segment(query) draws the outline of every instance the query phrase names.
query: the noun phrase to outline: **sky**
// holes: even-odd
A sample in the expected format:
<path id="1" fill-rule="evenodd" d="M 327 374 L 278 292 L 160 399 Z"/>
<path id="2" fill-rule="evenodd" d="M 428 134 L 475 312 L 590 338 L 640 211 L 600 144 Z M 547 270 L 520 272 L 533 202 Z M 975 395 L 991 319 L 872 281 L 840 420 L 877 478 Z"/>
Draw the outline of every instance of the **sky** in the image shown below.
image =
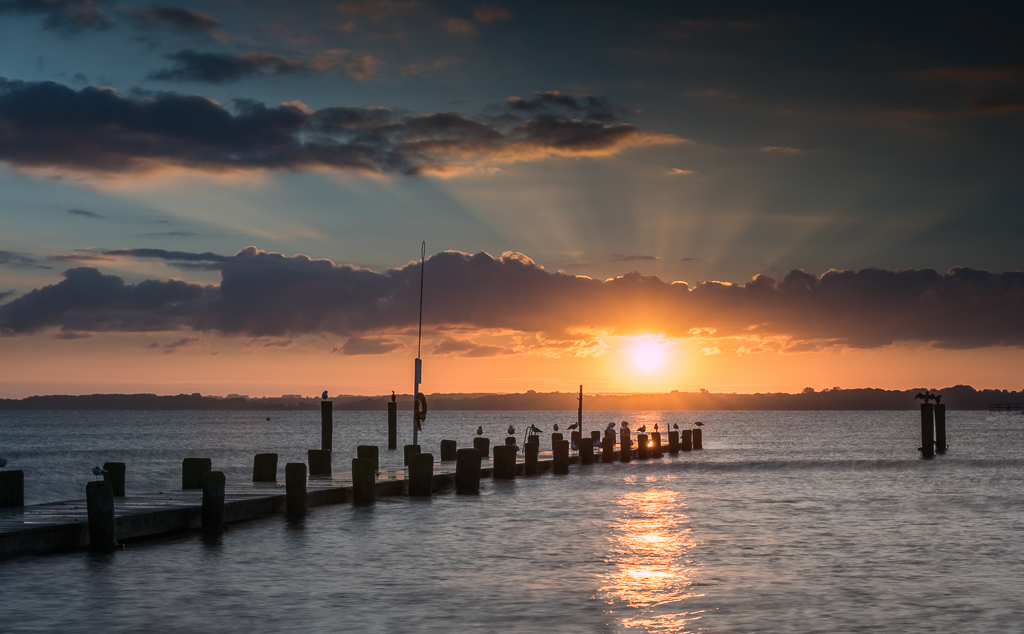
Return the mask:
<path id="1" fill-rule="evenodd" d="M 424 360 L 424 392 L 637 391 L 795 392 L 805 388 L 1024 387 L 1024 277 L 1020 243 L 1024 225 L 1024 8 L 998 3 L 819 6 L 811 3 L 431 2 L 417 0 L 122 2 L 95 0 L 0 0 L 0 397 L 107 392 L 283 395 L 410 393 L 416 355 Z M 422 338 L 419 334 L 420 258 L 424 241 Z"/>

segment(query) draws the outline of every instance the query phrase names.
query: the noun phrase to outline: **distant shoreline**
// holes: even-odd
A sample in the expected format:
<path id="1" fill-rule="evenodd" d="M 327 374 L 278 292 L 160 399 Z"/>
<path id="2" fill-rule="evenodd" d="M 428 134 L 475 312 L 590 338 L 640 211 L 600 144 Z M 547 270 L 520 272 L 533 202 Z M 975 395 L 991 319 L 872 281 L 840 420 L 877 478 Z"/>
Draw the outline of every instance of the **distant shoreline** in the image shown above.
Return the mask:
<path id="1" fill-rule="evenodd" d="M 643 410 L 666 411 L 751 410 L 859 411 L 916 409 L 920 402 L 913 397 L 926 388 L 908 390 L 854 389 L 835 389 L 818 392 L 751 394 L 712 393 L 708 391 L 629 394 L 584 394 L 584 409 L 591 411 L 630 411 Z M 174 395 L 136 394 L 51 395 L 12 399 L 0 399 L 0 411 L 80 410 L 85 411 L 164 411 L 187 410 L 222 411 L 307 411 L 320 410 L 320 399 L 294 396 L 263 398 L 205 396 L 195 393 Z M 577 405 L 576 394 L 569 392 L 540 393 L 529 391 L 515 394 L 435 394 L 427 396 L 430 409 L 437 411 L 576 411 Z M 951 410 L 988 410 L 990 406 L 1024 403 L 1024 391 L 978 390 L 970 386 L 959 385 L 931 391 L 944 395 L 942 402 Z M 380 411 L 386 409 L 391 396 L 369 396 L 346 395 L 331 398 L 336 411 Z M 397 400 L 399 410 L 412 410 L 411 395 L 400 395 Z"/>

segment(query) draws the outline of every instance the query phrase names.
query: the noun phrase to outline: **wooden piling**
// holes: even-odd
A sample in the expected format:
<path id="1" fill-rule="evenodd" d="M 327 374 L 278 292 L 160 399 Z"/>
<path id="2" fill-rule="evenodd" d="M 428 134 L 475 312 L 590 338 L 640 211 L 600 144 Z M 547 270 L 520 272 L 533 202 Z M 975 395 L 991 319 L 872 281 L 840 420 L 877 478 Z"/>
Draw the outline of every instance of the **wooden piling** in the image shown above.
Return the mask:
<path id="1" fill-rule="evenodd" d="M 581 436 L 581 432 L 577 431 L 572 431 L 570 434 L 570 438 L 571 442 L 576 444 L 578 448 L 580 444 Z"/>
<path id="2" fill-rule="evenodd" d="M 552 446 L 553 447 L 556 442 L 563 440 L 563 434 L 561 433 L 556 432 L 551 434 L 551 438 Z"/>
<path id="3" fill-rule="evenodd" d="M 492 474 L 494 479 L 514 479 L 516 475 L 516 452 L 513 446 L 507 444 L 503 445 L 495 446 L 493 450 L 493 469 Z"/>
<path id="4" fill-rule="evenodd" d="M 490 455 L 490 445 L 489 438 L 485 437 L 478 437 L 473 438 L 473 448 L 480 452 L 481 457 Z"/>
<path id="5" fill-rule="evenodd" d="M 404 466 L 409 467 L 410 465 L 410 460 L 411 456 L 420 453 L 420 445 L 404 445 Z"/>
<path id="6" fill-rule="evenodd" d="M 632 447 L 631 433 L 628 429 L 624 428 L 620 431 L 619 450 L 619 456 L 620 462 L 626 463 L 632 461 Z"/>
<path id="7" fill-rule="evenodd" d="M 432 495 L 433 473 L 434 460 L 432 454 L 424 453 L 417 453 L 410 456 L 408 495 L 415 497 L 428 497 Z"/>
<path id="8" fill-rule="evenodd" d="M 651 438 L 653 442 L 652 453 L 652 457 L 656 459 L 663 457 L 663 451 L 661 441 L 661 436 L 660 432 L 656 431 L 651 434 Z"/>
<path id="9" fill-rule="evenodd" d="M 593 442 L 593 443 L 600 444 L 601 442 L 601 432 L 597 430 L 593 431 L 592 431 L 590 435 Z"/>
<path id="10" fill-rule="evenodd" d="M 104 472 L 103 479 L 111 483 L 114 497 L 125 497 L 126 464 L 122 462 L 106 462 L 103 466 Z"/>
<path id="11" fill-rule="evenodd" d="M 921 453 L 923 458 L 931 458 L 934 454 L 934 406 L 930 403 L 921 403 Z"/>
<path id="12" fill-rule="evenodd" d="M 225 491 L 226 479 L 224 473 L 219 471 L 208 471 L 203 476 L 203 488 L 201 517 L 203 530 L 209 532 L 218 532 L 223 530 L 225 511 Z"/>
<path id="13" fill-rule="evenodd" d="M 505 446 L 509 446 L 516 445 L 516 438 L 513 436 L 507 436 L 504 441 Z"/>
<path id="14" fill-rule="evenodd" d="M 286 511 L 288 515 L 295 516 L 301 516 L 306 514 L 307 502 L 306 488 L 307 483 L 306 476 L 306 465 L 303 463 L 288 463 L 285 470 L 286 482 Z"/>
<path id="15" fill-rule="evenodd" d="M 693 430 L 692 437 L 692 444 L 694 450 L 702 450 L 702 430 L 699 428 Z"/>
<path id="16" fill-rule="evenodd" d="M 585 465 L 594 464 L 594 445 L 590 437 L 587 437 L 578 444 L 580 460 L 581 464 Z"/>
<path id="17" fill-rule="evenodd" d="M 569 451 L 570 445 L 569 441 L 563 440 L 556 440 L 553 445 L 553 459 L 552 470 L 554 474 L 567 474 L 569 463 Z"/>
<path id="18" fill-rule="evenodd" d="M 935 439 L 936 453 L 945 455 L 947 446 L 945 418 L 945 412 L 946 408 L 945 404 L 938 403 L 934 405 L 934 410 L 936 437 Z"/>
<path id="19" fill-rule="evenodd" d="M 100 551 L 107 551 L 116 548 L 115 512 L 113 496 L 113 488 L 110 482 L 104 481 L 92 481 L 87 484 L 86 496 L 87 500 L 87 512 L 90 549 Z"/>
<path id="20" fill-rule="evenodd" d="M 388 402 L 387 406 L 388 410 L 387 428 L 388 430 L 388 449 L 393 450 L 397 448 L 397 404 L 394 402 Z"/>
<path id="21" fill-rule="evenodd" d="M 204 473 L 212 470 L 212 461 L 208 458 L 185 458 L 182 464 L 182 489 L 202 489 L 202 477 Z"/>
<path id="22" fill-rule="evenodd" d="M 376 484 L 376 473 L 377 469 L 374 461 L 368 458 L 357 457 L 352 459 L 352 469 L 353 487 L 352 491 L 353 503 L 359 505 L 367 505 L 375 503 Z"/>
<path id="23" fill-rule="evenodd" d="M 670 431 L 668 434 L 668 449 L 669 453 L 673 455 L 678 454 L 679 450 L 679 431 Z"/>
<path id="24" fill-rule="evenodd" d="M 278 454 L 274 453 L 263 453 L 254 455 L 252 482 L 277 482 L 277 474 Z"/>
<path id="25" fill-rule="evenodd" d="M 440 444 L 440 459 L 442 462 L 447 461 L 453 461 L 456 459 L 457 445 L 457 441 L 453 440 L 442 440 Z"/>
<path id="26" fill-rule="evenodd" d="M 610 435 L 606 435 L 602 441 L 602 463 L 610 463 L 614 462 L 614 454 L 616 438 L 614 434 Z"/>
<path id="27" fill-rule="evenodd" d="M 475 494 L 479 492 L 480 480 L 480 472 L 482 455 L 479 449 L 473 448 L 457 449 L 455 482 L 457 494 Z"/>
<path id="28" fill-rule="evenodd" d="M 308 450 L 309 476 L 332 476 L 331 450 Z"/>
<path id="29" fill-rule="evenodd" d="M 333 450 L 333 401 L 321 401 L 321 417 L 322 421 L 321 432 L 321 450 L 329 452 Z M 312 464 L 311 466 L 311 474 L 312 472 Z"/>
<path id="30" fill-rule="evenodd" d="M 379 470 L 379 448 L 375 445 L 359 445 L 357 448 L 357 457 L 361 459 L 371 460 L 373 467 L 374 474 Z"/>
<path id="31" fill-rule="evenodd" d="M 525 458 L 524 471 L 525 475 L 538 475 L 538 469 L 539 447 L 539 442 L 527 442 L 525 449 Z M 533 438 L 537 438 L 535 435 Z"/>
<path id="32" fill-rule="evenodd" d="M 24 472 L 20 470 L 13 470 L 11 471 L 0 471 L 0 508 L 8 508 L 24 506 Z"/>
<path id="33" fill-rule="evenodd" d="M 649 459 L 651 454 L 650 449 L 648 446 L 649 438 L 648 434 L 638 434 L 637 439 L 638 444 L 637 455 L 638 459 L 643 460 Z"/>
<path id="34" fill-rule="evenodd" d="M 691 451 L 693 447 L 692 446 L 692 430 L 686 429 L 681 432 L 680 439 L 680 449 L 683 451 Z"/>

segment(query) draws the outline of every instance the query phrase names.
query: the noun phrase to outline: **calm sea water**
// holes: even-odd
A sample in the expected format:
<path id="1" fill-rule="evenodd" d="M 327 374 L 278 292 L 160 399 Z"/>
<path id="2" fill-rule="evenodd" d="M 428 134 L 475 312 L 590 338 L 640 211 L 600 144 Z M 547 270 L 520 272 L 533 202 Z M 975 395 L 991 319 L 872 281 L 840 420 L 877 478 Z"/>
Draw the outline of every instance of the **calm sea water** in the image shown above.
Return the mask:
<path id="1" fill-rule="evenodd" d="M 0 629 L 15 632 L 141 631 L 595 632 L 1024 632 L 1024 457 L 1024 416 L 950 411 L 948 420 L 950 453 L 927 462 L 917 457 L 918 414 L 912 412 L 630 412 L 586 414 L 588 431 L 626 418 L 636 427 L 704 422 L 705 451 L 644 463 L 588 466 L 561 477 L 547 475 L 508 482 L 485 481 L 479 497 L 442 493 L 428 500 L 388 497 L 371 508 L 317 507 L 302 521 L 276 517 L 237 524 L 216 539 L 189 532 L 130 544 L 125 550 L 106 555 L 74 552 L 0 560 Z M 207 456 L 235 482 L 249 479 L 253 453 L 276 451 L 283 462 L 304 460 L 306 449 L 319 447 L 319 413 L 107 412 L 0 412 L 0 454 L 26 473 L 28 503 L 82 497 L 91 465 L 117 460 L 128 463 L 128 490 L 142 492 L 178 488 L 182 457 Z M 575 416 L 567 412 L 432 412 L 420 441 L 426 452 L 448 437 L 468 444 L 478 425 L 499 442 L 507 426 L 569 424 Z M 383 413 L 337 413 L 335 423 L 336 469 L 350 458 L 357 444 L 387 444 Z M 385 466 L 401 463 L 400 452 L 383 452 Z"/>

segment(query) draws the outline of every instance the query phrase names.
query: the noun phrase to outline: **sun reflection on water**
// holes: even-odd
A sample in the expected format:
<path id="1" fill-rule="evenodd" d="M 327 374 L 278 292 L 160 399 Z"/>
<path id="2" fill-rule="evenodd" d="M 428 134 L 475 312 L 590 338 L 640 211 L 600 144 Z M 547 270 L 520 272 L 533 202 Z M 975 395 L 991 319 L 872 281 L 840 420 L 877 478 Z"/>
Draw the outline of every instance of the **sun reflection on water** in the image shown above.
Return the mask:
<path id="1" fill-rule="evenodd" d="M 694 632 L 702 611 L 687 609 L 687 600 L 702 594 L 695 592 L 694 578 L 701 564 L 690 559 L 696 543 L 685 514 L 685 497 L 682 493 L 658 486 L 649 476 L 641 486 L 650 487 L 623 494 L 614 501 L 617 507 L 608 529 L 609 548 L 606 554 L 607 562 L 612 565 L 599 595 L 608 605 L 607 610 L 624 628 L 635 628 L 653 632 Z M 627 483 L 636 484 L 635 479 L 627 478 Z"/>

